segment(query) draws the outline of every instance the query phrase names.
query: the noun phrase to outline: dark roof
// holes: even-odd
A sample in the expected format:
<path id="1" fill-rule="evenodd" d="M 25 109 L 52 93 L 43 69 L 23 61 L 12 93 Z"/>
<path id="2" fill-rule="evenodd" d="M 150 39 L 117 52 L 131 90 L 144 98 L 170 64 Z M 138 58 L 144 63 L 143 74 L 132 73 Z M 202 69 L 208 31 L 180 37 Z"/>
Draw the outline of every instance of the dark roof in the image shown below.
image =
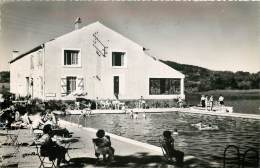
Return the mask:
<path id="1" fill-rule="evenodd" d="M 26 56 L 26 55 L 38 50 L 43 48 L 43 46 L 41 45 L 39 45 L 34 48 L 18 56 L 9 62 L 10 64 L 23 57 Z"/>

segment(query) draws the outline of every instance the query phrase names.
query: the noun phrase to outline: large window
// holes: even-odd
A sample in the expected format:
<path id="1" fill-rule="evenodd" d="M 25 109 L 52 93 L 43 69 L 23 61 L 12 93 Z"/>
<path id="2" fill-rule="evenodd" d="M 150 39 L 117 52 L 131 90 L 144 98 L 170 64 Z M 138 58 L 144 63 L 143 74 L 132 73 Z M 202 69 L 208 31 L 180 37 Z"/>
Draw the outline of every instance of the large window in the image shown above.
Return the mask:
<path id="1" fill-rule="evenodd" d="M 80 57 L 79 55 L 80 51 L 78 50 L 64 50 L 64 65 L 69 66 L 79 66 L 80 64 Z"/>
<path id="2" fill-rule="evenodd" d="M 121 67 L 125 66 L 125 52 L 112 52 L 112 66 L 115 67 Z"/>
<path id="3" fill-rule="evenodd" d="M 67 90 L 67 94 L 69 94 L 75 91 L 76 89 L 76 77 L 68 77 L 66 78 Z"/>
<path id="4" fill-rule="evenodd" d="M 180 94 L 180 79 L 166 78 L 150 78 L 149 81 L 149 94 L 152 95 L 165 95 Z"/>

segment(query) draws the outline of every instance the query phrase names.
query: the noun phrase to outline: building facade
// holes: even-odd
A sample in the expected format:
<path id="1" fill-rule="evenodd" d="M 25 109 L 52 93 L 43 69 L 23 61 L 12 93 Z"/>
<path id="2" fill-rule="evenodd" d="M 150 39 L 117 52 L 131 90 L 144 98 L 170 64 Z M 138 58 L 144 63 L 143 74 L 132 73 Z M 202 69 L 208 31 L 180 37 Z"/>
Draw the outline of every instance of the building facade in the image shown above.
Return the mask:
<path id="1" fill-rule="evenodd" d="M 179 96 L 184 97 L 184 75 L 181 73 L 171 68 L 155 58 L 148 55 L 143 47 L 105 26 L 98 21 L 89 25 L 66 34 L 36 47 L 29 51 L 14 58 L 10 62 L 10 77 L 11 82 L 10 86 L 11 92 L 21 96 L 31 95 L 33 98 L 50 99 L 60 99 L 73 92 L 86 92 L 88 99 L 96 99 L 97 96 L 100 99 L 137 99 L 142 96 L 146 99 L 171 99 Z"/>

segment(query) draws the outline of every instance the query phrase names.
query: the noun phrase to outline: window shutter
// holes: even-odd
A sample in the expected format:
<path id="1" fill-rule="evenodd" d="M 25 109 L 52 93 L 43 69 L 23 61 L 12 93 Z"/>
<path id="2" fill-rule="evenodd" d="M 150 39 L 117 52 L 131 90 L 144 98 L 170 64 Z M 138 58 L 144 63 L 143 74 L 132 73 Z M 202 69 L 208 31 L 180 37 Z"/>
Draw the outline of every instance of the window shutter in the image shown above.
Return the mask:
<path id="1" fill-rule="evenodd" d="M 125 58 L 124 53 L 121 53 L 121 66 L 124 66 L 124 60 Z"/>
<path id="2" fill-rule="evenodd" d="M 78 77 L 77 80 L 77 86 L 76 90 L 79 91 L 84 91 L 84 78 L 82 77 Z"/>
<path id="3" fill-rule="evenodd" d="M 64 77 L 62 78 L 61 79 L 61 95 L 64 96 L 67 94 L 67 81 L 65 77 Z"/>

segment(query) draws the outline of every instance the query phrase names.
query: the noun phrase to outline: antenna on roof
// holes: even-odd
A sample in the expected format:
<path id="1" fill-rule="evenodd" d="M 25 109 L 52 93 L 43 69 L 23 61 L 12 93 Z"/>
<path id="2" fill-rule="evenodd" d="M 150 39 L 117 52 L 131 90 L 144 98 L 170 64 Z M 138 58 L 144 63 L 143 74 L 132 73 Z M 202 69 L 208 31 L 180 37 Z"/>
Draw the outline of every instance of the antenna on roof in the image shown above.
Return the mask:
<path id="1" fill-rule="evenodd" d="M 80 26 L 80 25 L 82 22 L 81 18 L 79 17 L 77 17 L 74 23 L 75 27 L 75 30 L 78 30 Z"/>
<path id="2" fill-rule="evenodd" d="M 157 60 L 156 56 L 151 55 L 148 51 L 150 50 L 150 49 L 143 47 L 143 52 L 144 50 L 145 54 L 149 56 L 155 60 Z"/>
<path id="3" fill-rule="evenodd" d="M 12 56 L 11 60 L 15 59 L 19 54 L 19 51 L 15 50 L 12 51 Z"/>

